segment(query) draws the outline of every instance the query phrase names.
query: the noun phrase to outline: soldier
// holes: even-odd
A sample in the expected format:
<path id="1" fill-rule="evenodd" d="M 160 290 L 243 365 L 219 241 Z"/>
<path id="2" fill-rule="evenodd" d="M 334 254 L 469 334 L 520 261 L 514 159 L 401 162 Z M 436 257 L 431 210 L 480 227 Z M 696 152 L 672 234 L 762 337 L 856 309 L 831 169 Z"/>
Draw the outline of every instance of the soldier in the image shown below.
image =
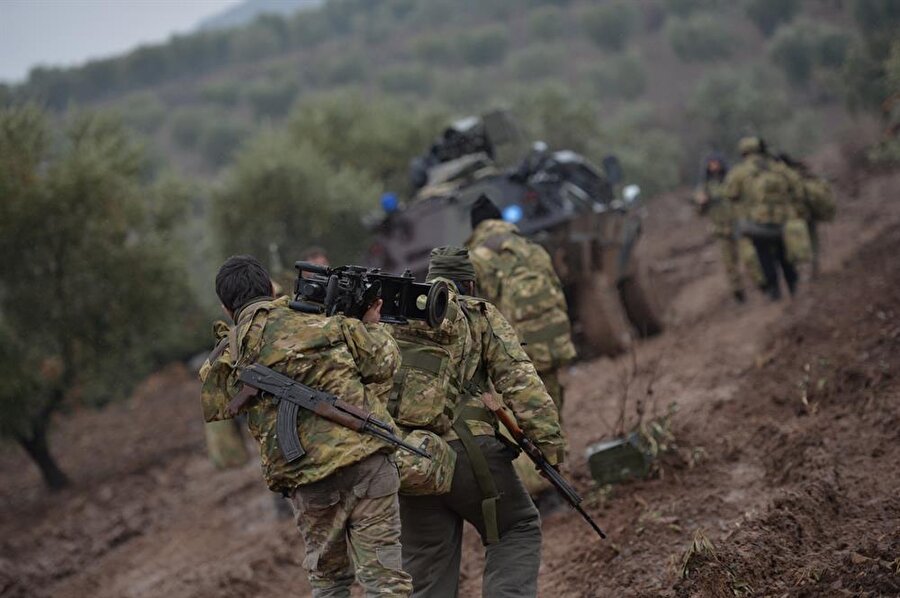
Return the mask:
<path id="1" fill-rule="evenodd" d="M 744 303 L 746 297 L 741 273 L 735 211 L 731 201 L 724 196 L 724 181 L 728 171 L 727 163 L 721 154 L 713 153 L 704 159 L 701 184 L 694 195 L 695 202 L 701 215 L 707 215 L 711 222 L 711 232 L 718 241 L 721 249 L 723 262 L 733 296 L 738 303 Z"/>
<path id="2" fill-rule="evenodd" d="M 804 194 L 803 209 L 800 211 L 808 226 L 811 244 L 812 256 L 812 273 L 814 277 L 818 276 L 820 267 L 819 261 L 820 245 L 818 230 L 819 223 L 832 222 L 836 214 L 836 208 L 833 189 L 827 180 L 814 174 L 805 162 L 795 159 L 785 152 L 778 155 L 778 160 L 796 173 L 802 181 Z"/>
<path id="3" fill-rule="evenodd" d="M 354 574 L 369 595 L 409 596 L 411 579 L 402 569 L 398 497 L 399 475 L 390 453 L 392 449 L 373 437 L 364 436 L 309 413 L 298 419 L 298 433 L 307 455 L 289 464 L 283 457 L 276 440 L 277 403 L 264 395 L 250 398 L 239 410 L 247 415 L 250 432 L 259 443 L 263 472 L 269 489 L 290 499 L 306 550 L 304 562 L 315 597 L 349 596 Z M 381 301 L 371 307 L 361 321 L 339 316 L 327 317 L 290 310 L 287 296 L 274 300 L 271 279 L 261 264 L 251 256 L 229 257 L 216 275 L 216 293 L 235 324 L 215 349 L 202 382 L 202 406 L 206 422 L 234 417 L 233 400 L 242 389 L 237 377 L 239 369 L 256 362 L 371 411 L 376 417 L 388 419 L 383 397 L 374 392 L 375 384 L 390 381 L 400 361 L 397 346 L 383 325 L 379 324 Z"/>
<path id="4" fill-rule="evenodd" d="M 803 195 L 802 184 L 798 176 L 767 153 L 765 144 L 761 138 L 748 137 L 740 140 L 738 148 L 743 160 L 729 172 L 725 180 L 724 196 L 734 203 L 742 218 L 739 225 L 740 232 L 752 240 L 765 280 L 764 290 L 772 300 L 779 300 L 781 295 L 778 272 L 780 268 L 791 295 L 795 294 L 798 277 L 795 266 L 789 259 L 785 239 L 785 227 L 792 219 L 796 220 Z"/>
<path id="5" fill-rule="evenodd" d="M 401 476 L 404 480 L 401 498 L 402 538 L 404 568 L 412 574 L 415 597 L 457 597 L 464 520 L 476 527 L 486 548 L 483 595 L 494 598 L 536 596 L 541 542 L 540 516 L 511 465 L 517 451 L 499 437 L 496 415 L 486 408 L 481 398 L 493 385 L 522 427 L 553 463 L 561 462 L 566 451 L 556 409 L 511 326 L 491 303 L 469 296 L 474 290 L 475 271 L 464 248 L 442 248 L 432 251 L 427 281 L 446 281 L 462 294 L 452 291 L 447 317 L 437 331 L 416 322 L 394 330 L 403 358 L 401 372 L 395 379 L 392 403 L 398 424 L 428 430 L 440 436 L 430 449 L 435 457 L 446 447 L 455 463 L 450 484 L 432 492 L 406 488 L 405 457 L 401 457 Z"/>
<path id="6" fill-rule="evenodd" d="M 521 235 L 516 226 L 503 220 L 500 210 L 488 197 L 482 195 L 471 208 L 472 234 L 466 244 L 470 251 L 471 260 L 475 268 L 478 294 L 494 304 L 512 325 L 561 415 L 564 401 L 564 389 L 558 374 L 560 368 L 575 359 L 576 353 L 571 336 L 571 328 L 565 296 L 551 259 L 543 247 Z M 521 455 L 516 462 L 516 469 L 529 492 L 541 508 L 550 510 L 554 507 L 557 496 L 546 480 L 537 474 L 527 456 Z"/>

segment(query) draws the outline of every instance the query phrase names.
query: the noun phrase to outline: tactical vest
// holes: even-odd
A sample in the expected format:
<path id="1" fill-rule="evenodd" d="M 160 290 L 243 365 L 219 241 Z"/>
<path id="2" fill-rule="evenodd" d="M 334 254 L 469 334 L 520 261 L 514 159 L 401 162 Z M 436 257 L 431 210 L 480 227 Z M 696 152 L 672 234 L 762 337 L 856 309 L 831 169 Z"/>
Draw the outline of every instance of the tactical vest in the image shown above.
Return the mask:
<path id="1" fill-rule="evenodd" d="M 752 222 L 763 224 L 773 224 L 782 225 L 794 215 L 792 194 L 790 182 L 785 174 L 777 169 L 764 158 L 759 158 L 754 163 L 754 170 L 747 183 L 748 198 L 747 215 Z"/>
<path id="2" fill-rule="evenodd" d="M 401 470 L 401 494 L 433 494 L 449 493 L 456 454 L 441 437 L 452 428 L 463 446 L 482 494 L 482 509 L 486 530 L 486 542 L 490 544 L 499 541 L 498 520 L 496 506 L 499 494 L 485 458 L 466 422 L 475 420 L 487 422 L 497 431 L 496 417 L 485 408 L 469 405 L 471 398 L 479 398 L 489 387 L 486 371 L 481 365 L 471 379 L 462 381 L 460 374 L 471 353 L 472 338 L 467 325 L 462 339 L 454 339 L 454 330 L 397 327 L 394 334 L 402 356 L 401 365 L 395 377 L 388 409 L 397 424 L 413 430 L 406 438 L 414 442 L 421 440 L 428 443 L 432 458 L 429 464 L 414 455 L 398 454 Z M 467 324 L 469 320 L 457 310 L 466 310 L 460 303 L 451 302 L 446 320 L 453 322 L 459 319 Z M 455 363 L 450 347 L 455 340 L 464 344 L 462 354 Z"/>

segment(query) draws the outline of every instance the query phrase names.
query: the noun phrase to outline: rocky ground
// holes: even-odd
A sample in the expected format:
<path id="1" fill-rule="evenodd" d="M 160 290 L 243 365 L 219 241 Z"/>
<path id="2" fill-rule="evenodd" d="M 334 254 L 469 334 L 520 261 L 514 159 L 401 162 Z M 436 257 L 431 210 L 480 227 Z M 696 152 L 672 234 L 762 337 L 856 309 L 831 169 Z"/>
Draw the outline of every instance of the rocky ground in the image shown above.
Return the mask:
<path id="1" fill-rule="evenodd" d="M 569 370 L 565 417 L 571 444 L 571 472 L 590 512 L 610 534 L 601 542 L 575 513 L 565 509 L 546 518 L 540 587 L 542 596 L 900 596 L 900 392 L 900 224 L 900 174 L 883 174 L 842 179 L 839 220 L 824 231 L 824 272 L 818 280 L 803 285 L 797 300 L 771 304 L 756 294 L 742 307 L 731 302 L 718 262 L 718 251 L 684 199 L 674 195 L 653 202 L 644 250 L 658 273 L 670 307 L 668 330 L 622 357 L 581 363 Z M 174 365 L 148 379 L 129 401 L 99 411 L 75 410 L 60 417 L 51 444 L 77 485 L 61 494 L 45 495 L 32 465 L 12 446 L 0 453 L 0 596 L 109 597 L 308 596 L 299 538 L 290 521 L 278 520 L 255 462 L 232 471 L 216 472 L 205 456 L 196 382 L 184 366 Z M 655 478 L 604 489 L 592 488 L 583 453 L 589 444 L 610 437 L 624 409 L 626 424 L 670 412 L 676 447 L 663 458 Z M 469 533 L 463 570 L 462 596 L 480 596 L 480 543 Z"/>

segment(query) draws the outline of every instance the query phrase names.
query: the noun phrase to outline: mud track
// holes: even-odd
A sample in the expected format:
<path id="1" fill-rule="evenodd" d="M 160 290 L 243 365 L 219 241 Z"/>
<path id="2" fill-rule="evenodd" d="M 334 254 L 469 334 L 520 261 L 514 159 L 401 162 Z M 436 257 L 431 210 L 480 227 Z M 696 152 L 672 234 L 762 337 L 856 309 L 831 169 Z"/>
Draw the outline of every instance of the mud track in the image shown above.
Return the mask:
<path id="1" fill-rule="evenodd" d="M 824 275 L 803 287 L 797 300 L 773 305 L 756 296 L 744 307 L 730 302 L 714 246 L 686 203 L 672 195 L 654 203 L 644 250 L 662 278 L 671 307 L 669 331 L 622 358 L 583 363 L 571 369 L 565 414 L 571 445 L 571 471 L 593 514 L 611 534 L 607 542 L 598 541 L 578 516 L 567 509 L 547 517 L 540 584 L 542 596 L 900 596 L 900 420 L 900 206 L 896 200 L 900 174 L 862 180 L 843 190 L 840 219 L 824 232 Z M 77 486 L 57 495 L 44 495 L 36 472 L 14 446 L 0 453 L 0 596 L 167 597 L 309 595 L 301 565 L 302 545 L 290 522 L 277 519 L 255 463 L 227 472 L 216 472 L 204 455 L 196 382 L 182 366 L 173 366 L 150 378 L 131 399 L 98 412 L 77 410 L 60 417 L 51 443 Z M 613 434 L 625 397 L 625 425 L 675 407 L 672 423 L 678 447 L 664 458 L 657 478 L 597 491 L 586 474 L 584 447 Z M 480 544 L 475 536 L 467 534 L 461 595 L 480 596 Z"/>

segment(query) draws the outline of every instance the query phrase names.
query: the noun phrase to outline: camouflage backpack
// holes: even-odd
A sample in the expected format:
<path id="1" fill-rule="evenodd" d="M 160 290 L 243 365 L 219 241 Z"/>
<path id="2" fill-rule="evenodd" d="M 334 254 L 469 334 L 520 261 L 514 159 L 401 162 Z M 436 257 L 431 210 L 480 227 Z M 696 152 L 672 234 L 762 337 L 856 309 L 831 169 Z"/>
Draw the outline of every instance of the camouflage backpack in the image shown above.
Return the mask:
<path id="1" fill-rule="evenodd" d="M 571 329 L 564 294 L 551 261 L 543 247 L 526 239 L 517 233 L 495 235 L 487 238 L 482 245 L 473 251 L 473 262 L 482 261 L 491 263 L 497 272 L 496 289 L 486 294 L 490 297 L 496 293 L 499 298 L 498 308 L 514 327 L 528 354 L 539 372 L 554 368 L 571 361 L 576 354 L 571 338 Z M 485 254 L 486 250 L 496 255 Z"/>
<path id="2" fill-rule="evenodd" d="M 836 207 L 834 195 L 832 187 L 826 180 L 819 178 L 810 178 L 804 180 L 804 184 L 806 195 L 806 202 L 810 217 L 812 221 L 821 222 L 829 222 L 833 221 L 836 214 Z"/>
<path id="3" fill-rule="evenodd" d="M 748 196 L 747 215 L 751 221 L 763 224 L 783 224 L 794 215 L 792 203 L 791 185 L 787 175 L 766 160 L 760 159 L 755 164 L 755 170 L 748 182 Z"/>

